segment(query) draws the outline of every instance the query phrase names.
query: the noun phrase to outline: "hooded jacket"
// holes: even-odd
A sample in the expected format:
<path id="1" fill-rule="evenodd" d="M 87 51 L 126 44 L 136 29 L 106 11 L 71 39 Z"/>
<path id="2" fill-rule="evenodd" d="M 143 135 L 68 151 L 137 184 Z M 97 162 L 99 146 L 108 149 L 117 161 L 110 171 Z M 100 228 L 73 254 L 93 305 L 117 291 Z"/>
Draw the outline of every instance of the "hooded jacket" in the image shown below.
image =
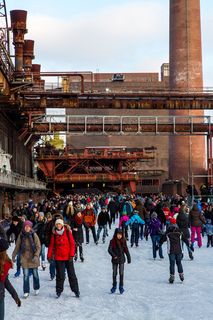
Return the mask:
<path id="1" fill-rule="evenodd" d="M 185 242 L 188 247 L 189 247 L 189 242 L 188 240 L 183 234 L 177 226 L 178 225 L 173 225 L 169 226 L 165 234 L 163 235 L 162 236 L 159 242 L 159 245 L 162 245 L 166 240 L 167 242 L 167 248 L 168 254 L 181 254 L 183 251 L 182 245 L 182 241 Z"/>
<path id="2" fill-rule="evenodd" d="M 108 251 L 108 253 L 112 256 L 112 260 L 111 260 L 113 264 L 121 264 L 125 263 L 126 259 L 125 258 L 126 255 L 128 263 L 132 262 L 131 261 L 131 257 L 128 249 L 126 240 L 125 239 L 123 235 L 121 239 L 118 239 L 117 236 L 118 232 L 120 232 L 118 228 L 116 228 L 115 231 L 114 235 L 112 239 L 109 244 Z"/>
<path id="3" fill-rule="evenodd" d="M 64 226 L 62 234 L 57 233 L 57 231 L 55 227 L 53 229 L 47 256 L 49 260 L 53 260 L 51 259 L 62 261 L 66 261 L 71 259 L 75 254 L 75 243 L 71 230 L 66 226 Z"/>
<path id="4" fill-rule="evenodd" d="M 206 223 L 204 216 L 202 215 L 197 206 L 198 205 L 194 205 L 192 209 L 189 214 L 189 223 L 191 227 L 202 227 L 202 225 Z"/>

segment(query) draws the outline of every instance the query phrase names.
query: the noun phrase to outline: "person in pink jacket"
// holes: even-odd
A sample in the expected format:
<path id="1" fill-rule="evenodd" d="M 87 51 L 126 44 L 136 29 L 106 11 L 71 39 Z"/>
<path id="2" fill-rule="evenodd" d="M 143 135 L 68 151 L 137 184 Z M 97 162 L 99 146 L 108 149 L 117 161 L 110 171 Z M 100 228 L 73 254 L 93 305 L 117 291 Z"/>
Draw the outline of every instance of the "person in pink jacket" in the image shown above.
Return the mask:
<path id="1" fill-rule="evenodd" d="M 126 240 L 128 240 L 128 226 L 126 226 L 126 223 L 129 219 L 129 215 L 128 217 L 127 213 L 123 213 L 123 214 L 120 218 L 119 224 L 119 228 L 122 228 L 123 233 L 125 236 Z"/>

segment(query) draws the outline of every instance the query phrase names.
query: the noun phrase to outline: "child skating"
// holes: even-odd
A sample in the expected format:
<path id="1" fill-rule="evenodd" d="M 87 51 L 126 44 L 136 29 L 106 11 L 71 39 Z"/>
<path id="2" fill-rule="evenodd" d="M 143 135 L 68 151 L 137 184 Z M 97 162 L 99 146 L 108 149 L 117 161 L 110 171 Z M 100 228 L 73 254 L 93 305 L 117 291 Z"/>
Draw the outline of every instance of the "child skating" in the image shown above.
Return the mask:
<path id="1" fill-rule="evenodd" d="M 184 281 L 184 276 L 182 262 L 183 253 L 182 246 L 182 240 L 189 248 L 189 242 L 188 240 L 179 229 L 177 225 L 175 224 L 169 226 L 166 232 L 161 238 L 159 242 L 159 246 L 157 246 L 157 250 L 166 240 L 167 242 L 168 251 L 170 266 L 170 272 L 169 283 L 173 283 L 175 279 L 175 263 L 176 263 L 179 275 L 181 281 Z"/>
<path id="2" fill-rule="evenodd" d="M 119 270 L 119 290 L 121 295 L 124 291 L 124 264 L 126 260 L 125 257 L 126 256 L 128 264 L 129 263 L 131 263 L 131 259 L 129 251 L 127 245 L 126 239 L 124 238 L 122 229 L 118 228 L 116 228 L 112 239 L 109 244 L 108 251 L 109 253 L 112 257 L 112 262 L 113 276 L 112 274 L 113 281 L 113 285 L 111 289 L 111 293 L 115 292 L 117 288 L 117 278 L 118 268 Z"/>

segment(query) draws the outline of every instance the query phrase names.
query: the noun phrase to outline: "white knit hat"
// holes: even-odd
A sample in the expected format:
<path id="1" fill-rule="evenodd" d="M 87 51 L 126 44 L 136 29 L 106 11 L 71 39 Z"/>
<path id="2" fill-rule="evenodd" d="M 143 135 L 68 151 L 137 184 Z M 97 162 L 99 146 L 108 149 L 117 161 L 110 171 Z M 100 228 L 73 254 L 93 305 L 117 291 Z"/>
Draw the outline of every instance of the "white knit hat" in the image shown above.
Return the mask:
<path id="1" fill-rule="evenodd" d="M 61 219 L 57 219 L 55 223 L 55 225 L 60 224 L 63 226 L 64 226 L 64 221 Z"/>

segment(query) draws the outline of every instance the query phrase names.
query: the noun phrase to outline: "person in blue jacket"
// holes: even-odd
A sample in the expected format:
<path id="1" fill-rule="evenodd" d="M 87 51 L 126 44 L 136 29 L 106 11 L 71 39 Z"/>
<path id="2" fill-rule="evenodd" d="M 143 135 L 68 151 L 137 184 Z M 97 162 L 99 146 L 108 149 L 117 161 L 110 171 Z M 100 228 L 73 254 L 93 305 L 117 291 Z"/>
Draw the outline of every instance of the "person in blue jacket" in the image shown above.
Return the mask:
<path id="1" fill-rule="evenodd" d="M 136 247 L 138 247 L 139 235 L 139 226 L 145 224 L 145 221 L 140 218 L 139 213 L 136 209 L 135 211 L 134 209 L 132 217 L 126 222 L 126 226 L 130 225 L 131 227 L 131 236 L 130 243 L 131 241 L 131 246 L 132 248 L 135 243 Z"/>

